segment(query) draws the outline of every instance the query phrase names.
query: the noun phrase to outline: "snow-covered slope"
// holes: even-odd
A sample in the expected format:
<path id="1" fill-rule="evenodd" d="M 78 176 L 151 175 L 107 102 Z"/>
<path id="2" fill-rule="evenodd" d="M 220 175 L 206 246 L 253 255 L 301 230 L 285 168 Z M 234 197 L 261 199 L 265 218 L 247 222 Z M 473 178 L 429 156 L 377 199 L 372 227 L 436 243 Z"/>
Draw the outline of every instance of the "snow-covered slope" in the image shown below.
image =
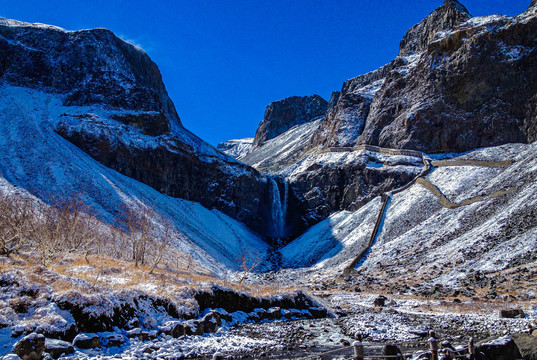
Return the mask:
<path id="1" fill-rule="evenodd" d="M 533 268 L 537 265 L 535 253 L 537 244 L 537 143 L 529 145 L 512 144 L 491 148 L 479 149 L 462 155 L 444 154 L 455 159 L 490 160 L 515 160 L 514 164 L 506 168 L 479 166 L 449 166 L 435 168 L 426 178 L 432 183 L 452 202 L 459 202 L 480 195 L 484 200 L 452 209 L 444 207 L 431 191 L 418 183 L 403 192 L 393 195 L 386 212 L 381 232 L 366 259 L 358 268 L 362 273 L 381 277 L 387 282 L 417 285 L 426 282 L 459 285 L 470 272 L 496 273 L 519 267 Z M 339 212 L 313 227 L 281 250 L 284 266 L 300 268 L 307 273 L 313 272 L 322 277 L 339 275 L 355 256 L 365 249 L 380 207 L 380 199 L 376 198 L 355 212 Z"/>
<path id="2" fill-rule="evenodd" d="M 250 165 L 259 170 L 267 173 L 276 174 L 280 173 L 286 166 L 296 163 L 307 149 L 308 143 L 312 135 L 318 127 L 323 118 L 322 117 L 313 121 L 300 125 L 295 126 L 278 136 L 265 142 L 261 146 L 254 149 L 239 159 L 243 162 Z"/>
<path id="3" fill-rule="evenodd" d="M 244 138 L 242 139 L 234 139 L 223 142 L 218 144 L 217 149 L 227 154 L 232 157 L 240 160 L 247 152 L 251 149 L 254 138 Z"/>
<path id="4" fill-rule="evenodd" d="M 263 258 L 268 246 L 242 224 L 215 210 L 209 210 L 196 203 L 166 196 L 150 187 L 123 175 L 102 165 L 84 152 L 57 134 L 54 130 L 65 112 L 105 114 L 106 110 L 96 105 L 91 107 L 64 107 L 60 96 L 31 89 L 3 85 L 0 90 L 0 177 L 3 191 L 7 191 L 17 187 L 47 202 L 79 195 L 103 220 L 114 222 L 124 206 L 136 209 L 146 206 L 152 206 L 160 216 L 170 219 L 179 234 L 174 240 L 174 246 L 189 254 L 213 272 L 222 275 L 228 270 L 237 268 L 239 258 L 243 255 L 250 258 Z"/>

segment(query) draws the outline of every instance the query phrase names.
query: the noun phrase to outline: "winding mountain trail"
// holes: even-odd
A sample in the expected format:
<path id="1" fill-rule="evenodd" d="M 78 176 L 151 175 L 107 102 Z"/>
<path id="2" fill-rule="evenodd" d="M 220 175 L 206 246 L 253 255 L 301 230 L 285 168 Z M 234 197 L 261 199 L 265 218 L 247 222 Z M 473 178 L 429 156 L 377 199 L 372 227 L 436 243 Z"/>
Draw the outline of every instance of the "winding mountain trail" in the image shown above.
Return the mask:
<path id="1" fill-rule="evenodd" d="M 512 165 L 515 161 L 500 161 L 478 160 L 461 159 L 457 160 L 438 160 L 434 161 L 426 157 L 426 154 L 413 150 L 406 150 L 383 148 L 367 145 L 352 147 L 330 148 L 319 150 L 319 152 L 337 152 L 368 151 L 391 155 L 420 156 L 424 164 L 424 168 L 422 172 L 406 185 L 388 192 L 381 194 L 382 205 L 377 216 L 375 225 L 366 248 L 362 249 L 359 253 L 345 269 L 343 275 L 348 276 L 357 266 L 365 261 L 376 241 L 382 231 L 382 225 L 387 214 L 391 197 L 408 189 L 416 183 L 421 185 L 432 193 L 436 198 L 440 200 L 440 204 L 445 208 L 452 209 L 473 204 L 514 192 L 516 189 L 512 187 L 503 190 L 499 190 L 485 196 L 478 195 L 464 200 L 460 202 L 453 202 L 446 197 L 439 188 L 425 177 L 436 168 L 443 167 L 468 166 L 498 168 L 506 168 Z"/>

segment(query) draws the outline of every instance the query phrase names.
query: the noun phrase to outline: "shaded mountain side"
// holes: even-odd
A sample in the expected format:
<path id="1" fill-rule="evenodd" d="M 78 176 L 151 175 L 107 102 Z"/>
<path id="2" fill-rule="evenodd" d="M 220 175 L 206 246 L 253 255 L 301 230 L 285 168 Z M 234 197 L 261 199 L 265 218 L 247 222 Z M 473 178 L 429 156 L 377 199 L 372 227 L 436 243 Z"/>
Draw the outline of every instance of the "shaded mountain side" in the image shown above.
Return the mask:
<path id="1" fill-rule="evenodd" d="M 0 76 L 3 82 L 18 86 L 45 89 L 53 92 L 65 94 L 64 105 L 81 105 L 102 104 L 118 110 L 132 110 L 144 112 L 145 117 L 152 116 L 160 123 L 164 117 L 180 126 L 180 121 L 174 106 L 165 89 L 159 69 L 146 53 L 120 39 L 107 29 L 98 29 L 74 31 L 66 31 L 57 27 L 40 24 L 30 24 L 0 17 Z M 168 126 L 156 133 L 164 133 L 170 130 Z"/>
<path id="2" fill-rule="evenodd" d="M 184 128 L 166 91 L 158 68 L 142 50 L 123 41 L 106 29 L 70 31 L 42 24 L 32 24 L 1 18 L 0 23 L 0 80 L 3 85 L 30 88 L 59 96 L 65 108 L 59 119 L 50 119 L 57 132 L 104 165 L 151 186 L 164 194 L 197 202 L 210 209 L 216 209 L 244 223 L 263 237 L 272 238 L 290 234 L 274 234 L 274 205 L 271 181 L 256 171 L 219 151 Z M 300 211 L 290 215 L 288 230 L 302 228 Z M 285 199 L 290 203 L 297 200 L 292 194 Z M 323 102 L 313 96 L 310 103 Z M 280 206 L 297 207 L 292 204 L 280 204 Z"/>

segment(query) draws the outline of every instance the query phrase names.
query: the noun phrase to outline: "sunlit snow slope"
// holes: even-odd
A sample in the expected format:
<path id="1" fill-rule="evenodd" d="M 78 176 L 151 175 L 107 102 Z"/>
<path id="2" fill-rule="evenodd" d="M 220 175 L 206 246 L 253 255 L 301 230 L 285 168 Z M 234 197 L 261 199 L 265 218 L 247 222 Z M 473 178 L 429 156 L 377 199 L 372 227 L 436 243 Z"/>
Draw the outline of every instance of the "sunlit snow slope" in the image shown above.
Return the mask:
<path id="1" fill-rule="evenodd" d="M 393 280 L 403 280 L 408 283 L 430 280 L 454 285 L 471 271 L 495 272 L 536 263 L 537 233 L 537 143 L 529 145 L 513 144 L 475 150 L 466 154 L 454 155 L 455 159 L 490 160 L 515 160 L 513 164 L 505 168 L 494 168 L 479 166 L 453 166 L 436 168 L 425 178 L 433 184 L 452 202 L 459 202 L 480 195 L 484 200 L 469 205 L 451 209 L 442 206 L 438 198 L 419 182 L 401 193 L 393 195 L 388 207 L 381 232 L 371 250 L 358 269 L 366 273 L 377 273 Z M 380 199 L 376 198 L 355 212 L 344 211 L 336 213 L 313 227 L 281 250 L 284 266 L 300 268 L 307 272 L 317 272 L 321 277 L 339 274 L 366 246 L 380 207 Z M 495 197 L 489 196 L 499 191 L 502 195 Z M 436 157 L 454 156 L 448 153 Z"/>

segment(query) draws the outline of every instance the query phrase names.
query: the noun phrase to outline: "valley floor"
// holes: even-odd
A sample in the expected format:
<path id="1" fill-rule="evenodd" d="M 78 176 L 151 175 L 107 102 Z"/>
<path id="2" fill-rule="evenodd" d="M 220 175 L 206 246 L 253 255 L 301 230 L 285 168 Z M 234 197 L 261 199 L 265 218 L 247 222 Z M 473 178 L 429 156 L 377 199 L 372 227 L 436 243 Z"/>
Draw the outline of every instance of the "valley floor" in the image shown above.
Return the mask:
<path id="1" fill-rule="evenodd" d="M 148 337 L 139 339 L 126 330 L 115 327 L 112 332 L 96 333 L 103 339 L 118 335 L 126 341 L 120 345 L 86 349 L 75 348 L 75 352 L 66 357 L 72 359 L 169 359 L 188 358 L 209 359 L 218 351 L 228 358 L 256 359 L 260 358 L 277 359 L 319 358 L 338 359 L 351 358 L 353 334 L 358 331 L 364 334 L 366 354 L 378 355 L 385 344 L 395 344 L 406 354 L 427 348 L 426 335 L 428 330 L 434 329 L 441 340 L 449 340 L 455 345 L 465 345 L 470 336 L 481 339 L 526 333 L 537 324 L 537 300 L 522 301 L 509 296 L 492 300 L 484 297 L 442 296 L 440 300 L 408 294 L 392 294 L 372 291 L 354 284 L 351 279 L 340 278 L 314 285 L 310 284 L 306 293 L 319 305 L 329 310 L 329 317 L 320 319 L 255 320 L 247 313 L 239 311 L 233 313 L 231 318 L 223 321 L 215 332 L 201 335 L 175 336 L 161 331 L 163 324 L 170 324 L 171 316 L 147 305 L 137 314 L 139 325 Z M 265 286 L 230 283 L 206 276 L 158 270 L 153 274 L 148 274 L 145 268 L 134 268 L 132 264 L 90 258 L 91 263 L 84 263 L 83 259 L 66 259 L 48 269 L 35 265 L 23 265 L 25 258 L 16 257 L 8 262 L 2 262 L 2 276 L 0 280 L 0 319 L 3 327 L 0 331 L 0 356 L 8 354 L 16 341 L 29 331 L 63 331 L 73 325 L 73 318 L 54 304 L 61 304 L 62 299 L 92 300 L 97 311 L 106 311 L 107 303 L 114 304 L 122 294 L 135 294 L 138 299 L 171 298 L 180 306 L 179 311 L 186 314 L 197 308 L 190 291 L 215 284 L 261 296 L 294 291 L 296 287 L 280 289 Z M 526 318 L 500 318 L 499 311 L 506 309 L 523 309 Z M 380 294 L 386 295 L 383 306 L 374 305 Z M 211 312 L 206 309 L 200 316 Z"/>

